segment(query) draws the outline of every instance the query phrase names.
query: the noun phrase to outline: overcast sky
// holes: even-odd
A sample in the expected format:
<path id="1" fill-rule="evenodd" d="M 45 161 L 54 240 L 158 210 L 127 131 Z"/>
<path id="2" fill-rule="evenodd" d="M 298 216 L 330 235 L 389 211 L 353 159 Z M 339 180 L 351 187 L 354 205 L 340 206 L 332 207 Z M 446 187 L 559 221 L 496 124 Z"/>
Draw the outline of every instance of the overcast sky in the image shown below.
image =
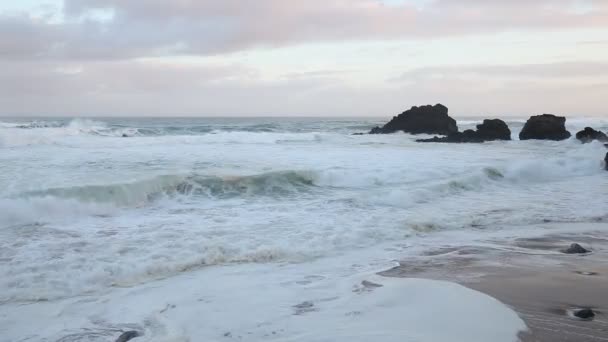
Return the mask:
<path id="1" fill-rule="evenodd" d="M 442 102 L 453 114 L 502 116 L 547 113 L 608 116 L 605 101 L 608 94 L 608 0 L 62 0 L 21 0 L 0 2 L 0 115 L 14 116 L 39 115 L 84 116 L 142 115 L 155 116 L 249 116 L 390 116 L 414 105 Z"/>

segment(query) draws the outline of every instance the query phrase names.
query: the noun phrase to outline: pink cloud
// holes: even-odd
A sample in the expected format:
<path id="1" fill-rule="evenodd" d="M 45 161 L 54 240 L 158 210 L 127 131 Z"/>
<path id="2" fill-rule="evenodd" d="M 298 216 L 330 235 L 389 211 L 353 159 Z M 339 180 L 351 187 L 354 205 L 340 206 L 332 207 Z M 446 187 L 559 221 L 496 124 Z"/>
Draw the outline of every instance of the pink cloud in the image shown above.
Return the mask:
<path id="1" fill-rule="evenodd" d="M 402 5 L 386 6 L 379 0 L 309 0 L 305 1 L 261 0 L 246 2 L 239 0 L 178 0 L 174 1 L 156 0 L 139 1 L 131 0 L 66 0 L 64 8 L 67 22 L 61 24 L 44 22 L 27 17 L 0 17 L 0 57 L 38 58 L 43 57 L 85 59 L 129 58 L 154 55 L 189 54 L 202 55 L 236 51 L 260 46 L 271 47 L 313 42 L 328 41 L 395 39 L 420 39 L 511 30 L 543 30 L 594 27 L 608 28 L 608 4 L 599 0 L 512 0 L 508 1 L 488 0 L 436 0 L 421 8 L 407 2 Z M 99 20 L 86 15 L 95 10 L 107 10 L 114 14 L 110 19 Z"/>
<path id="2" fill-rule="evenodd" d="M 582 83 L 571 83 L 568 74 L 575 72 L 589 73 L 599 66 L 606 75 L 606 65 L 588 64 L 553 64 L 524 67 L 522 72 L 536 74 L 536 79 L 523 81 L 511 75 L 512 66 L 491 66 L 478 68 L 481 78 L 463 77 L 459 72 L 445 72 L 442 78 L 424 77 L 432 72 L 424 68 L 413 82 L 393 82 L 380 86 L 354 85 L 339 78 L 345 70 L 321 70 L 309 73 L 287 74 L 282 79 L 270 80 L 259 77 L 257 71 L 238 65 L 206 65 L 202 66 L 130 61 L 103 61 L 80 64 L 57 62 L 0 62 L 0 114 L 7 115 L 231 115 L 258 115 L 380 116 L 388 118 L 412 105 L 441 102 L 449 106 L 453 115 L 529 115 L 534 113 L 551 112 L 563 114 L 605 115 L 602 105 L 608 88 L 608 82 L 597 79 Z M 559 75 L 564 68 L 569 70 L 564 78 Z M 545 77 L 550 77 L 551 82 L 544 82 Z"/>

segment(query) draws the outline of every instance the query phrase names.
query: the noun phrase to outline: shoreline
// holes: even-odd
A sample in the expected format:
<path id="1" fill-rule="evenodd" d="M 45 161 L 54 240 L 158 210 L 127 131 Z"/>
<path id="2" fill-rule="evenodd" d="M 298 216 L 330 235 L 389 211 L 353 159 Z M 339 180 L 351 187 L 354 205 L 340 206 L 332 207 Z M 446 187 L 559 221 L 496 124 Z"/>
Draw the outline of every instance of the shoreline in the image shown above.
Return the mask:
<path id="1" fill-rule="evenodd" d="M 482 281 L 463 285 L 491 296 L 495 298 L 514 309 L 529 327 L 529 331 L 520 333 L 521 342 L 562 341 L 608 341 L 608 323 L 605 315 L 608 304 L 606 297 L 606 290 L 608 286 L 608 279 L 605 275 L 608 268 L 602 268 L 603 272 L 596 275 L 584 275 L 573 272 L 554 270 L 539 272 L 528 270 L 517 272 L 498 272 L 491 276 L 485 277 Z M 591 308 L 596 315 L 592 321 L 587 321 L 572 317 L 572 310 Z"/>
<path id="2" fill-rule="evenodd" d="M 210 341 L 250 340 L 255 341 L 327 341 L 329 336 L 338 341 L 368 340 L 397 341 L 409 338 L 419 341 L 512 341 L 518 338 L 523 342 L 568 341 L 608 341 L 606 314 L 608 307 L 603 291 L 608 283 L 608 238 L 603 237 L 601 229 L 604 223 L 597 223 L 567 224 L 570 233 L 559 233 L 566 223 L 554 223 L 534 226 L 539 229 L 554 226 L 547 236 L 519 238 L 500 236 L 459 246 L 433 244 L 401 261 L 401 265 L 377 274 L 377 270 L 389 267 L 394 261 L 365 265 L 349 264 L 353 259 L 346 255 L 337 263 L 344 267 L 339 273 L 323 259 L 315 260 L 304 270 L 300 264 L 254 264 L 207 268 L 132 287 L 116 288 L 100 296 L 78 297 L 26 305 L 15 303 L 3 307 L 7 314 L 0 314 L 0 331 L 12 341 L 27 338 L 34 340 L 60 340 L 68 337 L 73 341 L 84 341 L 96 336 L 103 336 L 114 342 L 122 332 L 136 331 L 150 341 L 167 340 L 188 341 L 195 336 Z M 567 316 L 567 308 L 592 307 L 596 314 L 594 321 L 579 321 Z M 559 250 L 575 241 L 594 251 L 587 255 L 565 255 Z M 22 323 L 34 320 L 40 326 L 29 326 Z"/>
<path id="3" fill-rule="evenodd" d="M 491 296 L 515 310 L 528 326 L 528 331 L 520 332 L 519 337 L 522 342 L 608 341 L 608 238 L 604 237 L 599 229 L 602 224 L 594 223 L 598 231 L 579 234 L 552 234 L 537 238 L 526 238 L 516 239 L 506 244 L 504 249 L 483 249 L 471 247 L 451 248 L 441 248 L 429 252 L 421 262 L 413 259 L 401 260 L 400 266 L 378 273 L 382 276 L 404 278 L 412 277 L 451 281 Z M 592 253 L 581 255 L 572 255 L 560 253 L 560 248 L 567 247 L 572 242 L 578 242 L 591 247 Z M 595 317 L 591 320 L 583 320 L 572 316 L 572 310 L 589 308 L 594 311 Z"/>

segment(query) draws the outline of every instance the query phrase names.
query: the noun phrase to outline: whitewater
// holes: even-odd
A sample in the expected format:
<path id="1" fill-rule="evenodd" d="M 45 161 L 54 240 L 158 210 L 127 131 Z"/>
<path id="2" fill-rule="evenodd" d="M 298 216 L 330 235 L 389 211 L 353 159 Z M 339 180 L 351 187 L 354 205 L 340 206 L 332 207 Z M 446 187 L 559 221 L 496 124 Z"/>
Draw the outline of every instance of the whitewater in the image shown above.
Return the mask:
<path id="1" fill-rule="evenodd" d="M 453 283 L 420 279 L 388 279 L 375 274 L 398 264 L 404 258 L 423 258 L 428 249 L 455 246 L 494 246 L 502 249 L 507 239 L 548 234 L 542 223 L 560 222 L 565 232 L 577 233 L 577 223 L 608 220 L 608 177 L 601 163 L 607 149 L 599 142 L 582 144 L 574 138 L 564 141 L 520 141 L 516 138 L 526 119 L 507 119 L 515 140 L 472 144 L 421 144 L 414 141 L 422 137 L 405 134 L 377 135 L 351 135 L 382 124 L 383 119 L 245 118 L 0 119 L 0 341 L 114 341 L 121 331 L 136 330 L 143 334 L 134 341 L 514 341 L 526 326 L 513 310 L 488 296 Z M 574 133 L 588 125 L 607 132 L 608 120 L 597 118 L 568 118 L 567 128 Z M 474 127 L 481 119 L 458 120 L 460 130 Z"/>

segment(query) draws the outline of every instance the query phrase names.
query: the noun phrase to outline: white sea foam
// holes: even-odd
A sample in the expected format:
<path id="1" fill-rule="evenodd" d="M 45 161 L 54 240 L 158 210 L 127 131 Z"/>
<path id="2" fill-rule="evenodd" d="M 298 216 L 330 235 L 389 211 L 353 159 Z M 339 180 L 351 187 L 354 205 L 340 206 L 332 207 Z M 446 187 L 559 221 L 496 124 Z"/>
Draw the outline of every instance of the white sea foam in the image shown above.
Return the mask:
<path id="1" fill-rule="evenodd" d="M 59 223 L 71 223 L 76 217 L 91 216 L 106 216 L 116 211 L 115 206 L 95 203 L 84 203 L 76 200 L 66 199 L 61 199 L 49 196 L 26 199 L 0 199 L 0 212 L 2 212 L 0 219 L 0 228 L 9 226 L 33 224 L 42 224 L 50 222 Z"/>
<path id="2" fill-rule="evenodd" d="M 516 341 L 518 332 L 527 328 L 515 312 L 488 296 L 452 283 L 415 279 L 392 279 L 379 277 L 368 271 L 339 266 L 349 258 L 341 258 L 330 262 L 312 262 L 304 269 L 299 265 L 276 266 L 272 265 L 240 266 L 201 270 L 136 288 L 116 289 L 110 293 L 97 298 L 93 297 L 24 306 L 9 305 L 13 324 L 5 328 L 3 337 L 14 340 L 26 336 L 35 340 L 60 340 L 69 336 L 70 341 L 113 340 L 124 330 L 136 330 L 143 334 L 140 341 L 216 341 L 232 339 L 254 341 L 337 341 L 401 341 L 405 340 L 428 341 Z M 42 328 L 35 328 L 25 321 L 36 321 Z M 364 286 L 363 281 L 375 283 L 373 287 Z"/>
<path id="3" fill-rule="evenodd" d="M 29 122 L 20 123 L 12 122 L 6 122 L 0 123 L 0 146 L 16 147 L 21 146 L 28 146 L 44 144 L 61 144 L 63 139 L 72 137 L 85 136 L 119 137 L 128 136 L 133 136 L 138 134 L 138 129 L 125 127 L 124 128 L 110 127 L 104 122 L 100 121 L 85 119 L 74 119 L 68 122 L 50 121 L 40 121 L 36 120 Z"/>
<path id="4" fill-rule="evenodd" d="M 517 225 L 533 230 L 543 220 L 577 222 L 608 218 L 607 195 L 608 179 L 601 163 L 607 149 L 600 143 L 581 144 L 573 138 L 564 142 L 516 141 L 463 145 L 414 143 L 415 137 L 407 134 L 350 136 L 366 122 L 348 123 L 357 129 L 344 129 L 339 122 L 293 121 L 282 123 L 183 121 L 159 122 L 147 119 L 138 121 L 59 121 L 52 123 L 29 122 L 29 128 L 19 128 L 20 121 L 0 126 L 3 143 L 0 159 L 0 306 L 13 308 L 25 302 L 34 302 L 31 309 L 68 310 L 83 296 L 102 297 L 115 302 L 124 289 L 139 302 L 156 301 L 155 284 L 160 284 L 163 292 L 180 285 L 171 279 L 194 276 L 200 284 L 207 284 L 206 271 L 217 277 L 217 287 L 229 281 L 231 271 L 252 270 L 245 278 L 233 278 L 244 287 L 234 287 L 231 294 L 243 300 L 246 287 L 264 288 L 270 272 L 278 272 L 273 281 L 292 276 L 279 272 L 282 267 L 296 267 L 311 276 L 314 264 L 326 265 L 325 276 L 332 279 L 344 277 L 352 284 L 360 266 L 372 273 L 387 265 L 382 262 L 420 251 L 416 246 L 461 243 L 471 245 L 484 244 Z M 170 323 L 146 323 L 167 320 L 153 315 L 156 308 L 146 307 L 132 318 L 123 315 L 119 323 L 135 323 L 146 329 L 168 329 L 178 336 L 195 336 L 181 316 L 169 318 Z M 94 324 L 90 318 L 75 321 L 68 329 Z M 203 328 L 203 337 L 229 327 L 218 324 L 215 328 Z M 63 334 L 52 321 L 44 336 Z M 193 292 L 173 290 L 184 293 L 183 301 L 196 302 Z M 295 296 L 294 288 L 279 289 L 271 286 L 272 290 Z M 308 298 L 290 297 L 288 308 Z M 75 306 L 72 318 L 91 308 Z M 102 317 L 113 308 L 99 303 Z M 270 312 L 276 308 L 269 302 L 259 303 Z M 208 288 L 193 287 L 203 298 Z M 325 308 L 327 315 L 339 315 L 337 309 Z M 12 325 L 0 320 L 0 332 Z M 19 322 L 22 317 L 11 313 L 8 318 Z M 227 297 L 218 297 L 216 307 L 220 307 Z M 305 338 L 294 330 L 285 330 L 291 334 Z M 25 327 L 15 324 L 14 333 Z M 46 307 L 38 301 L 51 301 Z M 256 279 L 252 284 L 242 279 Z M 119 311 L 127 304 L 117 304 Z M 284 333 L 278 340 L 288 340 Z"/>

